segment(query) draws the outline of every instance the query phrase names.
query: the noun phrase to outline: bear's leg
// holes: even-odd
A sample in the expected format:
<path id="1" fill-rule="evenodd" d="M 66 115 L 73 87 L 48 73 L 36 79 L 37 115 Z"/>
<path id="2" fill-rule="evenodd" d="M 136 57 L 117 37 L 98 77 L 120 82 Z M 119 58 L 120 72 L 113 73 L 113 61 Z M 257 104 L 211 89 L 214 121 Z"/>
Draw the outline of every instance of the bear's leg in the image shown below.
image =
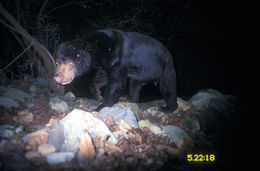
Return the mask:
<path id="1" fill-rule="evenodd" d="M 159 87 L 160 91 L 164 98 L 166 102 L 167 106 L 165 107 L 160 107 L 160 109 L 162 112 L 169 113 L 174 112 L 177 108 L 178 107 L 177 100 L 177 93 L 176 80 L 176 76 L 175 72 L 172 68 L 168 67 L 166 67 L 166 68 L 162 75 L 160 79 Z"/>
<path id="2" fill-rule="evenodd" d="M 95 111 L 98 111 L 104 107 L 110 107 L 116 103 L 122 92 L 125 88 L 127 83 L 127 75 L 125 70 L 118 67 L 114 69 L 109 73 L 108 82 L 105 91 L 103 103 L 96 108 Z"/>
<path id="3" fill-rule="evenodd" d="M 135 102 L 135 103 L 139 101 L 139 97 L 140 91 L 143 85 L 145 85 L 145 83 L 143 82 L 131 79 L 130 80 L 129 95 L 129 99 L 127 99 L 131 102 Z"/>
<path id="4" fill-rule="evenodd" d="M 101 101 L 103 97 L 102 98 L 101 89 L 106 86 L 107 82 L 107 73 L 103 70 L 100 68 L 97 72 L 95 77 L 93 79 L 90 86 L 90 89 L 96 100 Z"/>
<path id="5" fill-rule="evenodd" d="M 177 98 L 175 94 L 170 92 L 168 92 L 163 95 L 167 105 L 166 107 L 160 107 L 160 109 L 159 110 L 163 112 L 168 113 L 174 112 L 177 108 L 178 106 L 177 102 Z"/>

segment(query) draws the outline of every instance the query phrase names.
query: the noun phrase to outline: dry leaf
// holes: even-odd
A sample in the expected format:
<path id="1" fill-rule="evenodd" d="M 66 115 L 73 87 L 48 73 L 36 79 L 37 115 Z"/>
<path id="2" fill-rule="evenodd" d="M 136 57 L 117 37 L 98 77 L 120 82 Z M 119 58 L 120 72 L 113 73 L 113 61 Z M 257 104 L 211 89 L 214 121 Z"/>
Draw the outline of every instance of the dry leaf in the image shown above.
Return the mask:
<path id="1" fill-rule="evenodd" d="M 89 162 L 93 161 L 95 154 L 95 148 L 92 142 L 92 140 L 88 133 L 86 131 L 81 139 L 80 144 L 80 153 L 83 158 L 88 162 Z"/>
<path id="2" fill-rule="evenodd" d="M 138 133 L 136 131 L 135 135 L 135 139 L 138 143 L 139 141 L 139 144 L 142 144 L 142 136 Z"/>
<path id="3" fill-rule="evenodd" d="M 15 121 L 19 121 L 22 125 L 26 125 L 30 124 L 33 120 L 33 115 L 30 111 L 26 110 L 25 110 L 18 112 L 17 116 L 14 116 L 13 119 Z"/>
<path id="4" fill-rule="evenodd" d="M 47 143 L 48 137 L 48 133 L 42 130 L 41 131 L 37 131 L 27 135 L 25 139 L 26 139 L 28 140 L 24 140 L 27 142 L 25 146 L 25 150 L 30 150 L 35 151 L 37 150 L 39 145 Z"/>
<path id="5" fill-rule="evenodd" d="M 104 147 L 105 151 L 109 154 L 111 154 L 115 152 L 117 152 L 122 153 L 123 151 L 118 147 L 110 142 L 106 141 L 104 143 Z"/>
<path id="6" fill-rule="evenodd" d="M 183 150 L 184 149 L 189 149 L 193 147 L 194 147 L 193 141 L 192 138 L 188 137 L 184 137 L 179 141 L 178 141 L 176 145 L 177 145 L 178 148 Z"/>
<path id="7" fill-rule="evenodd" d="M 178 156 L 180 154 L 180 150 L 179 149 L 166 144 L 157 144 L 159 145 L 154 145 L 154 146 L 158 151 L 162 150 L 166 150 L 170 156 Z"/>
<path id="8" fill-rule="evenodd" d="M 115 122 L 113 117 L 110 115 L 108 115 L 107 120 L 106 118 L 105 123 L 109 128 L 112 132 L 119 130 L 119 129 Z"/>
<path id="9" fill-rule="evenodd" d="M 125 121 L 121 120 L 119 126 L 120 130 L 124 132 L 129 132 L 127 131 L 131 130 L 131 128 Z"/>
<path id="10" fill-rule="evenodd" d="M 119 148 L 119 147 L 115 145 L 110 142 L 109 142 L 104 139 L 100 137 L 96 136 L 93 140 L 95 145 L 98 150 L 104 150 L 106 153 L 111 154 L 115 152 L 121 152 L 119 153 L 123 152 L 123 150 Z M 101 157 L 99 153 L 99 158 Z"/>

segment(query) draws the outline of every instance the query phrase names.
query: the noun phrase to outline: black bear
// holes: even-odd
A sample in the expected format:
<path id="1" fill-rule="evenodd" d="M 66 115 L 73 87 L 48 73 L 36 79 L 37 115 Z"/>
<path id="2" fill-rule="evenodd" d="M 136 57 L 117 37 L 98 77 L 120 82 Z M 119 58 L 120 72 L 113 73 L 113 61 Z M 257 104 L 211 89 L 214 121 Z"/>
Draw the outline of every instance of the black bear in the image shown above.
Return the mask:
<path id="1" fill-rule="evenodd" d="M 88 35 L 70 42 L 61 43 L 58 47 L 55 53 L 58 65 L 56 70 L 55 79 L 59 84 L 65 85 L 70 83 L 74 78 L 95 68 L 100 68 L 98 73 L 106 77 L 104 82 L 100 84 L 99 88 L 106 85 L 104 96 L 103 103 L 97 107 L 97 111 L 106 106 L 111 106 L 116 103 L 121 95 L 122 90 L 124 90 L 127 85 L 127 79 L 130 78 L 129 93 L 129 101 L 137 102 L 139 98 L 139 93 L 142 86 L 149 82 L 155 82 L 159 87 L 161 93 L 166 101 L 167 107 L 161 107 L 160 110 L 167 113 L 173 112 L 177 107 L 176 76 L 173 60 L 171 54 L 163 44 L 151 37 L 135 32 L 124 32 L 114 29 L 105 29 L 96 31 Z"/>

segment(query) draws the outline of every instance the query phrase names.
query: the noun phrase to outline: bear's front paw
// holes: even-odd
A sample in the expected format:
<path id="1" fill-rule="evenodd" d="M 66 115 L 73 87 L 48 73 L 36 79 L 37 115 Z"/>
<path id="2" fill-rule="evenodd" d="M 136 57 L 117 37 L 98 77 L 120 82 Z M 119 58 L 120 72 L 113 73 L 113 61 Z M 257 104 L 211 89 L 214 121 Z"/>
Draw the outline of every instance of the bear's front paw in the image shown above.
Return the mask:
<path id="1" fill-rule="evenodd" d="M 93 110 L 99 112 L 102 108 L 107 107 L 109 107 L 113 106 L 113 103 L 104 103 L 100 104 L 96 109 Z"/>
<path id="2" fill-rule="evenodd" d="M 167 106 L 165 107 L 159 107 L 159 111 L 164 112 L 166 114 L 174 113 L 175 115 L 179 115 L 181 113 L 181 109 L 180 111 L 177 107 L 177 110 L 176 108 L 172 108 Z"/>
<path id="3" fill-rule="evenodd" d="M 95 110 L 94 108 L 94 111 L 98 112 L 104 107 L 106 106 L 102 103 L 103 104 L 99 105 Z"/>

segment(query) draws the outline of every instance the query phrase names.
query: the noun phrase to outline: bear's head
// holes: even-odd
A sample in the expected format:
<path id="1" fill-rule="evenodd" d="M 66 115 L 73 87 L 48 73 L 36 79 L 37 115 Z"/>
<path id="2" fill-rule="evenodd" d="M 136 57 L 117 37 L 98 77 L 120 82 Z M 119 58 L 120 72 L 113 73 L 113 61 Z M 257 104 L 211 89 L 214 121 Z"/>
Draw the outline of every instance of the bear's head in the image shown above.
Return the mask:
<path id="1" fill-rule="evenodd" d="M 73 41 L 69 42 L 61 43 L 57 48 L 54 55 L 56 58 L 56 70 L 54 78 L 59 84 L 65 85 L 71 83 L 75 77 L 79 76 L 89 71 L 91 67 L 92 63 L 91 55 L 90 54 L 87 49 L 87 48 L 83 47 L 85 46 L 79 42 L 75 41 Z"/>

